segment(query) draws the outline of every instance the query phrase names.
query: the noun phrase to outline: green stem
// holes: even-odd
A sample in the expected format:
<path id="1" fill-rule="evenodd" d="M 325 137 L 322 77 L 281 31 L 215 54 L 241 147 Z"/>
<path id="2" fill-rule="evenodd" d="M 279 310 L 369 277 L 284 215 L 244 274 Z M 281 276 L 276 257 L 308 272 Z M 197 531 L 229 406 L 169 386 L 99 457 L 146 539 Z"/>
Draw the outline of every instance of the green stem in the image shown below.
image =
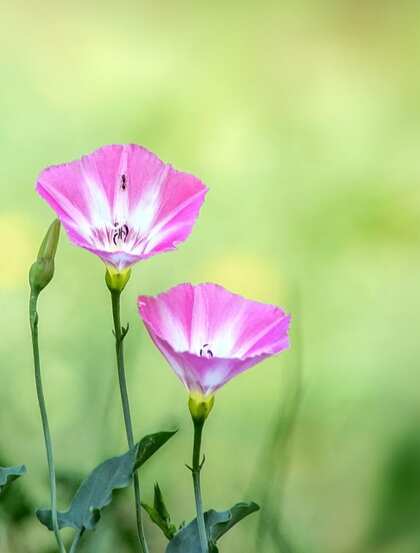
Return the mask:
<path id="1" fill-rule="evenodd" d="M 84 531 L 83 527 L 81 530 L 78 530 L 71 545 L 70 552 L 68 553 L 75 553 L 76 551 L 82 536 L 83 536 Z"/>
<path id="2" fill-rule="evenodd" d="M 32 291 L 30 296 L 29 311 L 32 339 L 35 374 L 36 389 L 41 417 L 48 465 L 50 486 L 51 506 L 52 524 L 55 536 L 60 553 L 67 553 L 61 537 L 58 524 L 56 492 L 56 479 L 54 462 L 52 444 L 42 383 L 40 361 L 38 337 L 38 318 L 37 307 L 38 293 Z"/>
<path id="3" fill-rule="evenodd" d="M 125 372 L 124 358 L 123 341 L 128 329 L 122 329 L 120 318 L 120 301 L 121 291 L 111 291 L 113 316 L 115 337 L 116 351 L 118 371 L 119 383 L 124 419 L 128 445 L 131 450 L 134 446 L 134 441 L 129 402 L 128 395 Z M 135 501 L 137 528 L 140 550 L 143 553 L 149 553 L 147 544 L 144 532 L 141 509 L 141 499 L 138 472 L 133 473 L 133 482 Z"/>
<path id="4" fill-rule="evenodd" d="M 198 421 L 193 419 L 194 429 L 193 458 L 192 456 L 192 472 L 196 509 L 198 529 L 201 549 L 201 553 L 208 553 L 208 541 L 203 511 L 202 496 L 201 491 L 200 476 L 202 465 L 200 462 L 200 456 L 203 425 L 204 427 L 204 421 Z"/>

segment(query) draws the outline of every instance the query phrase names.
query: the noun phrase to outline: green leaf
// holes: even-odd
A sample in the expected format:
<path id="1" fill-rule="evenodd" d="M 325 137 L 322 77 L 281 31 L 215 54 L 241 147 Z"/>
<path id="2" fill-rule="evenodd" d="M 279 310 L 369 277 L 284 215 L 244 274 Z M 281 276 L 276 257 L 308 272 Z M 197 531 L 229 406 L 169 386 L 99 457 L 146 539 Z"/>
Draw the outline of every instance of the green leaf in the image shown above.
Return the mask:
<path id="1" fill-rule="evenodd" d="M 222 512 L 218 512 L 214 510 L 209 510 L 204 514 L 205 522 L 210 543 L 210 549 L 211 553 L 217 553 L 216 542 L 235 525 L 247 516 L 256 511 L 259 510 L 259 506 L 253 502 L 246 503 L 242 501 L 231 508 L 232 509 Z M 166 553 L 201 553 L 197 522 L 195 518 L 193 521 L 177 533 L 174 538 L 170 541 L 166 549 Z"/>
<path id="2" fill-rule="evenodd" d="M 101 517 L 101 510 L 111 502 L 114 490 L 127 487 L 131 482 L 133 472 L 143 464 L 176 433 L 174 432 L 160 432 L 145 437 L 128 452 L 120 456 L 114 457 L 100 464 L 92 472 L 82 483 L 75 495 L 68 511 L 64 512 L 58 512 L 58 523 L 60 528 L 70 527 L 79 530 L 93 530 Z M 46 526 L 49 530 L 53 530 L 51 510 L 47 509 L 39 509 L 36 514 L 40 522 Z"/>
<path id="3" fill-rule="evenodd" d="M 154 489 L 154 508 L 159 515 L 163 520 L 168 521 L 170 520 L 170 516 L 163 499 L 163 496 L 159 486 L 156 482 Z"/>
<path id="4" fill-rule="evenodd" d="M 229 520 L 223 521 L 218 522 L 214 524 L 210 530 L 210 535 L 211 541 L 215 543 L 226 533 L 234 526 L 244 518 L 253 513 L 259 510 L 259 506 L 254 502 L 240 502 L 233 506 L 228 513 L 230 513 L 230 517 Z"/>
<path id="5" fill-rule="evenodd" d="M 166 549 L 166 553 L 201 553 L 198 529 L 196 518 L 194 520 L 177 533 L 169 543 Z M 229 511 L 223 512 L 218 512 L 211 510 L 204 513 L 205 522 L 208 534 L 210 536 L 210 529 L 214 524 L 226 522 L 230 520 L 230 516 Z"/>
<path id="6" fill-rule="evenodd" d="M 134 468 L 134 470 L 138 469 L 141 466 L 177 432 L 177 430 L 173 431 L 164 431 L 149 435 L 145 436 L 140 442 L 137 456 Z"/>
<path id="7" fill-rule="evenodd" d="M 0 492 L 10 483 L 26 473 L 27 470 L 25 465 L 17 465 L 19 466 L 7 467 L 0 467 Z"/>
<path id="8" fill-rule="evenodd" d="M 144 503 L 142 503 L 143 508 L 145 509 L 151 519 L 162 531 L 169 541 L 173 538 L 176 533 L 176 527 L 171 522 L 170 516 L 163 499 L 162 493 L 157 482 L 154 489 L 154 506 L 152 507 Z"/>
<path id="9" fill-rule="evenodd" d="M 123 455 L 109 459 L 98 466 L 81 485 L 76 493 L 68 512 L 58 512 L 58 522 L 60 528 L 69 527 L 80 530 L 85 529 L 90 530 L 95 527 L 100 518 L 100 511 L 111 502 L 113 490 L 126 487 L 130 484 L 137 452 L 137 445 L 134 448 Z M 52 523 L 51 510 L 46 509 L 44 510 L 38 510 L 36 514 L 41 523 L 48 527 L 49 530 L 53 530 Z"/>

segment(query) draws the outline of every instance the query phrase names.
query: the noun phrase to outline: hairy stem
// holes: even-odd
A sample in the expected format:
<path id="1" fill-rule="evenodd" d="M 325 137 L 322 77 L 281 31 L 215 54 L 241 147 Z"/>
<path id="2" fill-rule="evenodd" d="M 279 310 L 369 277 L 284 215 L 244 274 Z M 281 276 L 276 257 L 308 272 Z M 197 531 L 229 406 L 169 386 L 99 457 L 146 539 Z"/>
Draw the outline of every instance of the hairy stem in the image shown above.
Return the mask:
<path id="1" fill-rule="evenodd" d="M 200 477 L 202 466 L 200 462 L 200 456 L 203 425 L 204 427 L 204 421 L 198 421 L 193 419 L 194 427 L 194 438 L 192 464 L 192 473 L 195 499 L 198 529 L 201 549 L 201 553 L 208 553 L 208 541 L 204 519 L 202 499 Z"/>
<path id="2" fill-rule="evenodd" d="M 52 523 L 55 536 L 60 553 L 67 553 L 61 537 L 58 524 L 56 492 L 56 479 L 52 443 L 42 383 L 38 336 L 38 319 L 37 306 L 38 294 L 32 290 L 30 297 L 29 312 L 33 350 L 36 388 L 38 400 L 42 423 L 49 472 L 51 507 Z"/>
<path id="3" fill-rule="evenodd" d="M 134 446 L 134 441 L 129 402 L 125 372 L 124 356 L 123 341 L 127 332 L 128 328 L 124 329 L 121 327 L 120 314 L 120 300 L 121 292 L 117 291 L 111 291 L 116 351 L 119 383 L 123 412 L 128 445 L 131 450 Z M 139 479 L 137 470 L 133 475 L 133 482 L 135 501 L 137 528 L 140 549 L 141 553 L 149 553 L 147 544 L 144 532 L 141 509 L 141 500 Z"/>

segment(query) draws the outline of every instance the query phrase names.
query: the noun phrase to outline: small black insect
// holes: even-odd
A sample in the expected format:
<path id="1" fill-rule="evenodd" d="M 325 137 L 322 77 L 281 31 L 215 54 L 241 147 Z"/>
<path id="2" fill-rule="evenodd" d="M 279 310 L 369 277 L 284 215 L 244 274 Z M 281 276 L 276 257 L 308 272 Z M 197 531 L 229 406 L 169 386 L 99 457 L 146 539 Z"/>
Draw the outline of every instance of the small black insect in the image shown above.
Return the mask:
<path id="1" fill-rule="evenodd" d="M 116 247 L 117 245 L 117 240 L 119 241 L 121 240 L 125 242 L 127 239 L 129 233 L 129 229 L 127 225 L 125 224 L 118 228 L 118 224 L 119 223 L 114 223 L 114 227 L 117 227 L 113 235 L 113 242 Z"/>
<path id="2" fill-rule="evenodd" d="M 200 350 L 200 356 L 207 355 L 207 357 L 212 358 L 213 358 L 213 352 L 208 348 L 209 344 L 203 344 L 202 348 Z"/>
<path id="3" fill-rule="evenodd" d="M 127 186 L 127 179 L 125 174 L 122 174 L 121 179 L 121 188 L 123 191 L 126 190 Z"/>

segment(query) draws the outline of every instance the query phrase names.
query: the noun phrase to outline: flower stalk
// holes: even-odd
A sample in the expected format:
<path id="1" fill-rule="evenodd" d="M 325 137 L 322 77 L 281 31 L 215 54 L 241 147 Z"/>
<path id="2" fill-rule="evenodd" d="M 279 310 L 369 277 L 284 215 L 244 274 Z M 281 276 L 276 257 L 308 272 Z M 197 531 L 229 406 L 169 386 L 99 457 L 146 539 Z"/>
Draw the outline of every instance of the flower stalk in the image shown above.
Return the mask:
<path id="1" fill-rule="evenodd" d="M 35 379 L 38 402 L 41 416 L 47 459 L 49 475 L 52 523 L 55 536 L 60 553 L 67 553 L 60 534 L 57 515 L 56 482 L 55 468 L 51 435 L 49 427 L 46 405 L 43 389 L 40 362 L 38 335 L 38 323 L 37 302 L 39 293 L 31 291 L 29 309 L 34 361 Z"/>
<path id="2" fill-rule="evenodd" d="M 201 488 L 201 481 L 200 476 L 204 461 L 200 461 L 201 451 L 202 433 L 204 425 L 204 420 L 194 419 L 193 417 L 194 433 L 192 465 L 191 470 L 192 474 L 194 491 L 198 529 L 201 551 L 201 553 L 208 553 L 208 539 L 205 524 Z"/>
<path id="3" fill-rule="evenodd" d="M 66 553 L 66 549 L 62 540 L 58 523 L 56 489 L 56 478 L 52 442 L 42 381 L 38 334 L 38 324 L 39 320 L 37 308 L 38 297 L 40 293 L 49 283 L 53 277 L 54 273 L 54 260 L 59 238 L 60 225 L 57 219 L 49 228 L 41 245 L 37 259 L 31 268 L 29 276 L 31 291 L 29 305 L 29 316 L 33 350 L 36 389 L 41 418 L 47 457 L 50 487 L 51 510 L 53 530 L 60 553 Z"/>
<path id="4" fill-rule="evenodd" d="M 121 292 L 129 278 L 129 273 L 126 279 L 117 278 L 117 280 L 110 278 L 108 270 L 106 276 L 106 282 L 111 293 L 116 353 L 119 383 L 127 441 L 130 449 L 134 448 L 134 440 L 130 409 L 126 379 L 123 341 L 129 329 L 128 324 L 125 328 L 121 326 L 120 309 L 120 304 Z M 140 549 L 141 553 L 149 553 L 144 531 L 141 509 L 141 497 L 138 470 L 133 473 L 133 483 L 135 502 L 137 530 Z M 121 288 L 121 281 L 123 284 Z"/>
<path id="5" fill-rule="evenodd" d="M 82 530 L 78 530 L 71 545 L 71 547 L 69 553 L 75 553 L 77 549 L 84 532 L 83 528 Z"/>
<path id="6" fill-rule="evenodd" d="M 214 395 L 206 397 L 196 392 L 192 392 L 189 398 L 188 404 L 193 422 L 194 433 L 192 463 L 192 467 L 189 467 L 192 473 L 195 500 L 198 530 L 201 550 L 201 553 L 208 553 L 209 550 L 208 539 L 204 518 L 200 476 L 205 458 L 201 461 L 201 452 L 202 434 L 205 421 L 212 409 L 214 404 Z"/>

